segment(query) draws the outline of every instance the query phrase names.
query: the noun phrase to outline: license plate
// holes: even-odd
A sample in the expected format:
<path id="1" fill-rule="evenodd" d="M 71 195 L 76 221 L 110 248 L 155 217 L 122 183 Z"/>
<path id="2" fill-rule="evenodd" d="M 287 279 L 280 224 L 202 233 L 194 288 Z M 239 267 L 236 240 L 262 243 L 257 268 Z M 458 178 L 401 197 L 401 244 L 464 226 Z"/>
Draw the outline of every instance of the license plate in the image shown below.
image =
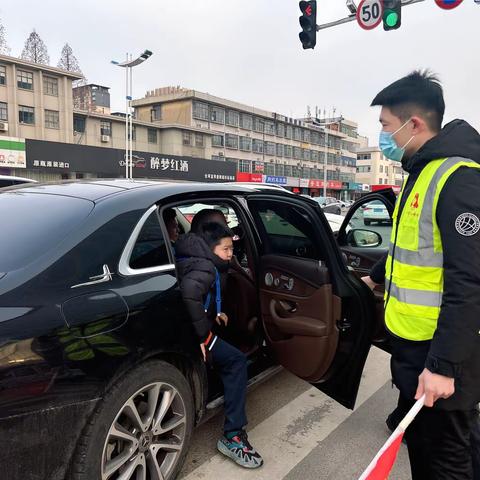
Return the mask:
<path id="1" fill-rule="evenodd" d="M 383 213 L 383 209 L 379 208 L 375 208 L 374 211 L 374 213 Z"/>

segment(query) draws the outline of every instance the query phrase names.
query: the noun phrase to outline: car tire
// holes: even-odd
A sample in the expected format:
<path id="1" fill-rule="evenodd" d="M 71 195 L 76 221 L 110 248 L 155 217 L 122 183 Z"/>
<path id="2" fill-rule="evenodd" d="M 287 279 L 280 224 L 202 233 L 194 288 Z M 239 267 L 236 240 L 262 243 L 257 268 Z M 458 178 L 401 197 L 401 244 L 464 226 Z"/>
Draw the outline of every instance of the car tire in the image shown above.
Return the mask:
<path id="1" fill-rule="evenodd" d="M 364 224 L 365 226 L 369 226 L 370 224 L 370 220 L 365 220 L 364 218 Z"/>
<path id="2" fill-rule="evenodd" d="M 174 479 L 182 467 L 189 446 L 194 423 L 194 405 L 191 389 L 183 374 L 172 365 L 164 361 L 150 360 L 131 370 L 117 381 L 108 391 L 89 420 L 78 443 L 72 464 L 70 479 L 75 480 L 114 480 L 123 472 L 127 478 L 136 478 L 136 474 L 143 469 L 151 474 L 147 478 Z M 162 475 L 152 476 L 151 471 L 162 470 Z M 131 477 L 125 471 L 131 469 Z"/>

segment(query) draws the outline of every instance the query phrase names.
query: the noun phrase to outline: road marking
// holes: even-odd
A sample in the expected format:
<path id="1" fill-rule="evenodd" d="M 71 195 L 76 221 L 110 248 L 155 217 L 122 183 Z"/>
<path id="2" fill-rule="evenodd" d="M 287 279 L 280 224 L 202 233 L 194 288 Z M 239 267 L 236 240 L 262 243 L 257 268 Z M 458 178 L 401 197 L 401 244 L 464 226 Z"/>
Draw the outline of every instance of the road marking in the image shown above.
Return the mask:
<path id="1" fill-rule="evenodd" d="M 336 428 L 353 413 L 334 401 L 318 390 L 312 387 L 273 414 L 248 433 L 251 442 L 264 458 L 265 465 L 256 471 L 244 470 L 222 455 L 218 453 L 186 476 L 183 480 L 201 480 L 217 478 L 233 478 L 237 480 L 249 479 L 262 480 L 280 480 Z M 390 377 L 388 365 L 389 355 L 378 349 L 372 347 L 366 364 L 357 401 L 356 409 L 388 381 Z"/>

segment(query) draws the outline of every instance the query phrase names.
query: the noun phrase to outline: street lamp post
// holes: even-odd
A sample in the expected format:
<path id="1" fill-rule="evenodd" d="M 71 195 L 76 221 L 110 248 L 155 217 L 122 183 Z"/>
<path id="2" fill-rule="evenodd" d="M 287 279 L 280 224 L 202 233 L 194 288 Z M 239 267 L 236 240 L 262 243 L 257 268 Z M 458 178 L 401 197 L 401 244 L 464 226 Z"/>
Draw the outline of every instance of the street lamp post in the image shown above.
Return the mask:
<path id="1" fill-rule="evenodd" d="M 325 197 L 326 199 L 327 193 L 327 174 L 328 154 L 328 130 L 327 126 L 324 127 L 325 139 L 325 149 L 324 162 L 323 183 L 323 197 Z"/>
<path id="2" fill-rule="evenodd" d="M 125 68 L 126 78 L 126 93 L 125 97 L 126 101 L 125 130 L 125 179 L 133 179 L 133 129 L 132 98 L 133 93 L 132 86 L 133 77 L 132 72 L 133 67 L 139 65 L 149 58 L 153 53 L 149 50 L 145 50 L 139 57 L 133 59 L 131 54 L 126 53 L 126 61 L 120 62 L 112 60 L 111 63 L 120 67 Z"/>

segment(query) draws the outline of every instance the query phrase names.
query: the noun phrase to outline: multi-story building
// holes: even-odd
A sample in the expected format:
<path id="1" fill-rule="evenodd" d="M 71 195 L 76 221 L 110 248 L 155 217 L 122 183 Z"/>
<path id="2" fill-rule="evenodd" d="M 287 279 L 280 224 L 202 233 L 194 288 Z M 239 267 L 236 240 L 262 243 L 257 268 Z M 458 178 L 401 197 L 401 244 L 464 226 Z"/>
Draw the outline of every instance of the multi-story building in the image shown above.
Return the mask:
<path id="1" fill-rule="evenodd" d="M 356 179 L 357 183 L 367 184 L 374 188 L 378 188 L 378 186 L 393 186 L 397 191 L 402 184 L 403 178 L 403 171 L 400 163 L 392 161 L 386 158 L 376 145 L 371 147 L 362 147 L 357 150 Z"/>
<path id="2" fill-rule="evenodd" d="M 297 191 L 318 194 L 323 185 L 325 153 L 327 156 L 327 176 L 329 193 L 339 195 L 342 190 L 348 190 L 350 183 L 354 183 L 356 155 L 353 153 L 357 144 L 357 125 L 342 118 L 328 119 L 323 123 L 317 119 L 296 119 L 197 91 L 176 87 L 164 87 L 147 92 L 146 96 L 133 102 L 137 120 L 163 126 L 180 125 L 210 133 L 206 143 L 199 143 L 204 150 L 204 157 L 234 163 L 241 179 L 257 179 L 264 175 L 268 180 L 286 185 Z M 175 143 L 178 155 L 188 155 L 193 146 L 197 148 L 197 139 L 179 132 Z M 325 143 L 328 135 L 328 149 Z"/>

